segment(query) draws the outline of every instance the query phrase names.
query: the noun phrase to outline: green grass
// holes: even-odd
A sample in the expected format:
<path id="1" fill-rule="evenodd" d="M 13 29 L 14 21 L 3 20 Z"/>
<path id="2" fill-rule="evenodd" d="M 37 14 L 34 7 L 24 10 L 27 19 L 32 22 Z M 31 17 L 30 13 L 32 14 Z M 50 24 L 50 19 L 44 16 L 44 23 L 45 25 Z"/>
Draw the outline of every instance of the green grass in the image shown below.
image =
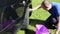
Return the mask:
<path id="1" fill-rule="evenodd" d="M 30 17 L 30 19 L 37 19 L 38 20 L 38 22 L 35 21 L 35 23 L 38 23 L 39 22 L 39 23 L 43 23 L 51 15 L 46 11 L 42 9 L 39 9 L 35 11 L 32 13 L 32 16 Z M 41 4 L 42 0 L 38 0 L 38 2 L 36 2 L 37 0 L 34 1 L 34 0 L 32 0 L 33 9 L 36 6 L 40 4 Z M 53 29 L 49 29 L 49 31 L 51 32 L 51 34 L 54 34 L 54 30 Z M 57 0 L 51 0 L 51 2 L 58 2 L 59 4 L 60 0 L 57 1 Z M 34 22 L 31 22 L 34 23 Z M 42 21 L 41 21 L 42 20 Z M 33 25 L 33 24 L 32 24 Z M 35 26 L 35 25 L 34 25 Z"/>
<path id="2" fill-rule="evenodd" d="M 43 23 L 50 15 L 48 12 L 42 9 L 39 9 L 33 12 L 31 17 L 30 18 L 30 19 L 34 19 L 35 20 L 36 18 L 36 21 L 32 22 L 34 21 L 31 22 L 32 24 L 33 25 L 35 26 L 37 23 Z M 42 0 L 37 0 L 39 1 L 35 0 L 36 1 L 32 0 L 32 2 L 33 8 L 40 4 L 41 4 Z M 52 33 L 50 34 L 54 34 L 54 30 L 53 29 L 49 29 L 49 31 Z M 51 0 L 51 2 L 56 2 L 60 3 L 60 0 L 56 1 L 58 0 Z M 33 24 L 34 22 L 35 24 L 35 25 Z M 33 29 L 32 26 L 31 28 Z M 38 21 L 37 22 L 37 20 L 38 20 Z M 34 28 L 34 29 L 35 29 L 36 28 Z M 31 24 L 30 24 L 30 25 L 31 25 Z"/>
<path id="3" fill-rule="evenodd" d="M 33 12 L 32 13 L 32 14 L 30 18 L 30 22 L 29 29 L 26 33 L 24 30 L 20 30 L 16 33 L 19 34 L 35 34 L 35 30 L 36 32 L 35 27 L 36 29 L 35 25 L 37 24 L 44 23 L 45 20 L 50 16 L 49 12 L 44 10 L 42 8 L 37 10 Z M 32 0 L 32 4 L 33 8 L 40 4 L 42 4 L 40 3 L 44 0 Z M 49 30 L 51 33 L 52 34 L 54 33 L 54 30 L 53 29 L 49 29 Z M 58 2 L 59 4 L 60 0 L 50 0 L 54 2 Z M 17 10 L 20 11 L 20 9 Z M 21 12 L 21 14 L 22 14 L 22 13 Z"/>

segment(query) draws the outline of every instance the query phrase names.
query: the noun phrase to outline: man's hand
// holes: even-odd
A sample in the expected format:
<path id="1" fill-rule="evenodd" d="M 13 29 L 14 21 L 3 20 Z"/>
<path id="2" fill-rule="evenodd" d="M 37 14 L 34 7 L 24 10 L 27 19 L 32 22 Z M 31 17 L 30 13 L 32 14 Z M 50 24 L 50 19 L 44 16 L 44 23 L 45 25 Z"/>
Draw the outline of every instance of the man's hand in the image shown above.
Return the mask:
<path id="1" fill-rule="evenodd" d="M 60 16 L 58 17 L 57 18 L 58 22 L 56 30 L 54 34 L 58 34 L 60 30 Z"/>
<path id="2" fill-rule="evenodd" d="M 29 9 L 29 11 L 34 11 L 34 9 Z"/>
<path id="3" fill-rule="evenodd" d="M 33 11 L 38 9 L 43 7 L 40 5 L 39 5 L 36 7 L 31 9 L 30 7 L 29 10 L 29 11 Z"/>

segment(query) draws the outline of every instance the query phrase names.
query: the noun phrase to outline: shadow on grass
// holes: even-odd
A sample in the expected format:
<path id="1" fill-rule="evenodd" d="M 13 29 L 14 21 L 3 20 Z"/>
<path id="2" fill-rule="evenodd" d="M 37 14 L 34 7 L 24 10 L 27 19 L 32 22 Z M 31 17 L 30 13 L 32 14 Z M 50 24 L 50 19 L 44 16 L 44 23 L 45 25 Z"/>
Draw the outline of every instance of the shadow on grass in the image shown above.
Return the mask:
<path id="1" fill-rule="evenodd" d="M 31 26 L 35 27 L 37 23 L 38 24 L 43 24 L 45 22 L 43 20 L 33 19 L 28 20 L 31 22 L 29 22 Z M 25 34 L 35 34 L 35 31 L 27 29 L 20 29 L 25 31 Z"/>
<path id="2" fill-rule="evenodd" d="M 35 28 L 36 24 L 44 24 L 45 21 L 36 19 L 30 19 L 30 22 L 29 22 L 31 26 L 34 26 Z"/>
<path id="3" fill-rule="evenodd" d="M 38 24 L 44 24 L 46 22 L 44 20 L 32 19 L 30 19 L 30 25 L 35 27 L 37 23 Z M 57 29 L 53 26 L 45 26 L 49 29 Z M 50 24 L 49 23 L 49 25 L 50 25 Z"/>
<path id="4" fill-rule="evenodd" d="M 25 31 L 25 34 L 35 34 L 35 31 L 27 29 L 20 29 Z"/>

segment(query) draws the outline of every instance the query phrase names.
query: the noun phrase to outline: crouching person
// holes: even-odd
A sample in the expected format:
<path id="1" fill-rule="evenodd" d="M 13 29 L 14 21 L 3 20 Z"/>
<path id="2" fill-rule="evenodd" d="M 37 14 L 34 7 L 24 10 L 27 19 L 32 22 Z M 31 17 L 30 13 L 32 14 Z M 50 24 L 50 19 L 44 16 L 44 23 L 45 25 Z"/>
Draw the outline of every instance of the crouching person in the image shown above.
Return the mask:
<path id="1" fill-rule="evenodd" d="M 58 34 L 58 33 L 60 30 L 60 4 L 55 2 L 49 2 L 48 0 L 44 0 L 41 5 L 39 5 L 35 8 L 29 10 L 35 10 L 41 8 L 42 8 L 47 11 L 49 12 L 57 18 L 58 23 L 54 34 Z"/>

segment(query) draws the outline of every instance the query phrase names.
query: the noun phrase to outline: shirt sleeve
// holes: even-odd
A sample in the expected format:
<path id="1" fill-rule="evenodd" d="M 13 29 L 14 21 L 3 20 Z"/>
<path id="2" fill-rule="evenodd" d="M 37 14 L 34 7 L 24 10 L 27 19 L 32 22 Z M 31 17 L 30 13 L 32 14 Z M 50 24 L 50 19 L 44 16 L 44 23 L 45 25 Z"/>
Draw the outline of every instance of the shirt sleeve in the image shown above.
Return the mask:
<path id="1" fill-rule="evenodd" d="M 58 12 L 57 16 L 60 16 L 60 5 L 58 5 L 57 8 L 57 14 Z"/>

